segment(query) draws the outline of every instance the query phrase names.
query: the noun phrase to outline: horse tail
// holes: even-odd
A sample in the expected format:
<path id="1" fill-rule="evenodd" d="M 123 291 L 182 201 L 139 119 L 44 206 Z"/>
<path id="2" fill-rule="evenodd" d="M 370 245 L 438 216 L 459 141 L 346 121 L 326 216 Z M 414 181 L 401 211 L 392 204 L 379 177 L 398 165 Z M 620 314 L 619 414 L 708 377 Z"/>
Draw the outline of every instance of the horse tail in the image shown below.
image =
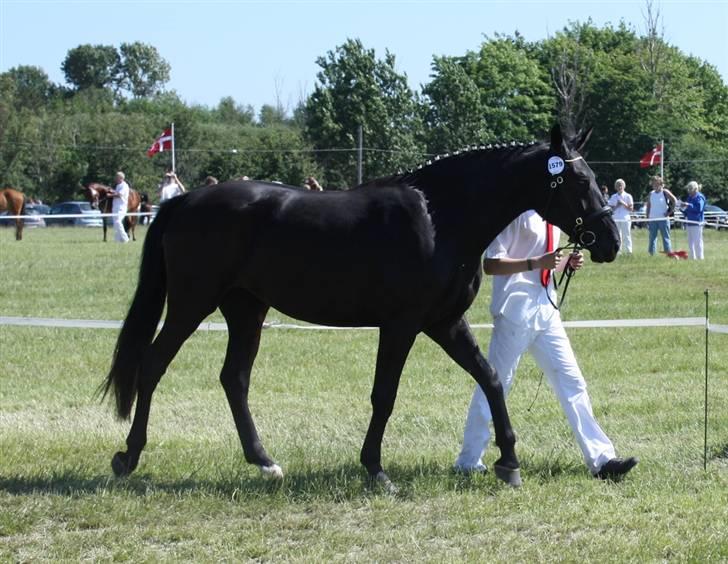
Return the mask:
<path id="1" fill-rule="evenodd" d="M 139 388 L 140 372 L 143 358 L 154 337 L 164 306 L 167 290 L 163 246 L 162 241 L 165 229 L 176 203 L 170 201 L 170 205 L 163 206 L 150 226 L 145 239 L 137 287 L 133 299 L 117 340 L 109 373 L 99 389 L 103 400 L 111 389 L 115 397 L 117 416 L 121 419 L 128 419 Z"/>

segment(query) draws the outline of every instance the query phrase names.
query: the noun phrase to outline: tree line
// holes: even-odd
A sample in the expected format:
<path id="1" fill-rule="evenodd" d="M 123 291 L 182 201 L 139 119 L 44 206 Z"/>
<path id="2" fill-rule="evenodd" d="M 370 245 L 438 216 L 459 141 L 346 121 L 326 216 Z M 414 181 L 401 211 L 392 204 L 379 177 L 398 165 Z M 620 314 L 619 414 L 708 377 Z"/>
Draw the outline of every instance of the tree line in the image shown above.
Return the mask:
<path id="1" fill-rule="evenodd" d="M 54 84 L 40 67 L 20 66 L 0 74 L 0 185 L 16 187 L 50 202 L 74 197 L 80 183 L 110 182 L 115 170 L 124 170 L 134 187 L 155 196 L 157 183 L 169 161 L 165 152 L 148 159 L 144 151 L 168 124 L 175 122 L 178 175 L 192 188 L 210 174 L 223 180 L 244 175 L 298 185 L 308 176 L 315 176 L 328 189 L 354 186 L 357 172 L 357 130 L 363 128 L 365 180 L 415 166 L 430 157 L 473 145 L 544 138 L 556 119 L 571 133 L 592 126 L 595 130 L 586 155 L 601 184 L 612 185 L 621 176 L 637 200 L 648 192 L 647 177 L 659 169 L 639 169 L 639 158 L 664 138 L 666 149 L 665 182 L 679 194 L 690 179 L 701 183 L 708 200 L 728 207 L 728 88 L 715 67 L 672 46 L 658 32 L 658 18 L 648 11 L 646 34 L 641 35 L 624 23 L 597 27 L 590 21 L 572 23 L 547 39 L 530 43 L 517 33 L 485 38 L 480 46 L 459 56 L 432 57 L 430 81 L 414 92 L 395 65 L 395 55 L 387 51 L 382 58 L 353 38 L 317 59 L 319 70 L 313 92 L 289 114 L 278 105 L 266 105 L 258 110 L 226 96 L 214 107 L 187 104 L 174 92 L 164 90 L 171 68 L 154 47 L 139 42 L 119 46 L 83 45 L 70 50 L 61 66 L 67 85 Z"/>

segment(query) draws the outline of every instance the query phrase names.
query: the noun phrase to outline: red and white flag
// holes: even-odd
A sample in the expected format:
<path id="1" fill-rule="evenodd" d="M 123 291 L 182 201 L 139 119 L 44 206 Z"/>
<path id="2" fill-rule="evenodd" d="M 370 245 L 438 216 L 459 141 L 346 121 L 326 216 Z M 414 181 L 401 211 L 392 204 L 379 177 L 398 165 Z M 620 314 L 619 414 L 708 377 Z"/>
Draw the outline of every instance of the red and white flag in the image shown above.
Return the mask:
<path id="1" fill-rule="evenodd" d="M 147 155 L 150 157 L 159 152 L 170 151 L 173 149 L 173 135 L 171 127 L 164 130 L 147 151 Z"/>
<path id="2" fill-rule="evenodd" d="M 660 164 L 662 157 L 662 145 L 658 145 L 650 151 L 641 157 L 640 162 L 640 168 L 647 168 L 655 165 Z"/>

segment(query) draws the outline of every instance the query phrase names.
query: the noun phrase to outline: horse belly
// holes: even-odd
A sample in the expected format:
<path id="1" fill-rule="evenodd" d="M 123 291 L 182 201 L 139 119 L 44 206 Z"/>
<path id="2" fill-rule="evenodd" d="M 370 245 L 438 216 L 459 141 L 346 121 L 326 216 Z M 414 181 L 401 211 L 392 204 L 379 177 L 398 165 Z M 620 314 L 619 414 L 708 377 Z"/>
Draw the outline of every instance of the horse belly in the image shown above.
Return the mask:
<path id="1" fill-rule="evenodd" d="M 317 324 L 349 326 L 367 326 L 378 325 L 405 313 L 415 304 L 424 301 L 425 279 L 422 260 L 417 259 L 414 251 L 407 257 L 392 256 L 385 253 L 375 259 L 353 249 L 344 254 L 323 252 L 309 253 L 268 249 L 247 264 L 240 279 L 241 283 L 268 305 L 292 317 Z"/>

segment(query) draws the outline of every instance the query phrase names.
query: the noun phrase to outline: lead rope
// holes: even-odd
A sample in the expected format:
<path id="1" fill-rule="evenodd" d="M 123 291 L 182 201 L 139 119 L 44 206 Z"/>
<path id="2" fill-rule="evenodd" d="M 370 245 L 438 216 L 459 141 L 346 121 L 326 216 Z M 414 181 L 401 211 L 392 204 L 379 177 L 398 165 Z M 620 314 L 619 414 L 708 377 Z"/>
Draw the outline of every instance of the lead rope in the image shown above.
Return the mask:
<path id="1" fill-rule="evenodd" d="M 558 311 L 564 306 L 566 294 L 571 280 L 576 271 L 568 264 L 562 272 L 558 282 L 552 271 L 550 278 L 554 284 L 558 305 L 552 300 L 547 287 L 544 287 L 547 297 L 552 306 Z M 542 384 L 544 372 L 540 371 L 537 389 L 527 411 L 530 412 L 538 397 Z M 565 246 L 557 248 L 558 252 L 567 249 L 572 249 L 572 252 L 578 252 L 582 247 L 577 243 L 570 243 Z M 566 276 L 566 281 L 563 288 L 561 299 L 558 298 L 558 290 Z"/>

